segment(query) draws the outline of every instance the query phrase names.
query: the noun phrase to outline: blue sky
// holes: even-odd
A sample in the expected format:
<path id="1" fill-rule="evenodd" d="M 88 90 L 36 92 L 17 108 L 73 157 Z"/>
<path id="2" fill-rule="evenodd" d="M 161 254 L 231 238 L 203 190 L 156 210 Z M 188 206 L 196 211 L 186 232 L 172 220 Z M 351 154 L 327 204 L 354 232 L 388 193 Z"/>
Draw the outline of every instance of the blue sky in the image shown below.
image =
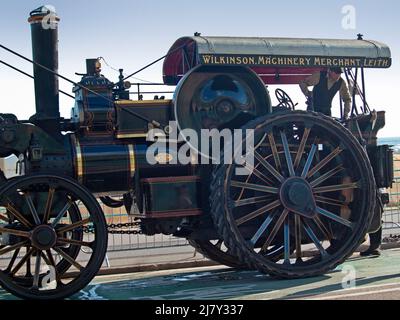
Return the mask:
<path id="1" fill-rule="evenodd" d="M 177 38 L 199 32 L 203 35 L 225 36 L 304 37 L 354 39 L 357 33 L 363 33 L 366 39 L 374 39 L 388 44 L 392 49 L 393 65 L 390 70 L 368 70 L 367 77 L 368 101 L 373 108 L 387 111 L 387 127 L 381 132 L 381 136 L 400 136 L 400 130 L 397 123 L 400 118 L 400 109 L 397 105 L 398 97 L 400 68 L 399 63 L 400 43 L 398 39 L 400 2 L 395 0 L 321 1 L 310 0 L 298 1 L 282 0 L 278 1 L 254 0 L 241 1 L 225 0 L 216 1 L 206 0 L 199 1 L 179 0 L 163 1 L 159 0 L 133 1 L 120 0 L 114 2 L 102 0 L 94 1 L 71 1 L 49 0 L 45 2 L 29 0 L 13 1 L 4 0 L 2 4 L 3 17 L 0 21 L 0 42 L 27 56 L 31 56 L 30 30 L 27 18 L 30 11 L 43 4 L 53 4 L 61 18 L 59 34 L 60 73 L 75 80 L 79 79 L 74 73 L 84 71 L 86 58 L 103 56 L 111 66 L 124 68 L 127 74 L 134 71 L 165 54 L 169 48 Z M 1 112 L 11 112 L 22 118 L 28 118 L 34 111 L 33 81 L 0 65 L 0 78 Z M 356 8 L 356 30 L 346 30 L 342 28 L 342 7 L 350 4 Z M 162 71 L 160 63 L 137 76 L 150 81 L 161 82 Z M 26 71 L 32 73 L 32 66 L 0 50 L 0 59 L 13 64 Z M 304 100 L 297 86 L 283 87 L 302 108 Z M 61 98 L 61 111 L 63 116 L 68 117 L 73 101 L 67 98 Z M 112 80 L 116 80 L 117 73 L 105 65 L 102 72 Z M 60 88 L 71 93 L 71 85 L 61 80 Z"/>

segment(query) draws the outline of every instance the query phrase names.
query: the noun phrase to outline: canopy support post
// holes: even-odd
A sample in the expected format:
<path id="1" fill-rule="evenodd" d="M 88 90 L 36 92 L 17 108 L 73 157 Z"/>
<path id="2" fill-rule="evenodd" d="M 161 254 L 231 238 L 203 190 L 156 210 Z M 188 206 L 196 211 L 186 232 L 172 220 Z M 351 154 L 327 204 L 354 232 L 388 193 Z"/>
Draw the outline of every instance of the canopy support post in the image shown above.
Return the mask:
<path id="1" fill-rule="evenodd" d="M 343 101 L 341 97 L 339 97 L 340 103 L 340 118 L 343 119 L 344 117 L 344 112 Z"/>
<path id="2" fill-rule="evenodd" d="M 364 109 L 364 113 L 367 113 L 368 109 L 367 111 L 368 106 L 366 98 L 366 94 L 365 79 L 364 67 L 361 68 L 362 85 L 362 93 L 360 93 L 363 97 Z"/>
<path id="3" fill-rule="evenodd" d="M 352 95 L 352 114 L 354 109 L 354 111 L 355 111 L 358 116 L 358 112 L 355 98 L 356 98 L 357 87 L 358 73 L 358 68 L 356 68 L 354 79 Z"/>

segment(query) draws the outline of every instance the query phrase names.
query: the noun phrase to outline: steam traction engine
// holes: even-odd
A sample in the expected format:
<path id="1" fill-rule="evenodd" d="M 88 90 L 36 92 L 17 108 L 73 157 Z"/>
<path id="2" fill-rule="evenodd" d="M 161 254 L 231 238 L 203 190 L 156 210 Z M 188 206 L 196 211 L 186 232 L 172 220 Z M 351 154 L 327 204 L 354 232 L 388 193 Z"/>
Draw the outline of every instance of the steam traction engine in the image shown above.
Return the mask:
<path id="1" fill-rule="evenodd" d="M 128 213 L 134 215 L 145 234 L 165 233 L 188 239 L 191 244 L 211 259 L 235 268 L 256 269 L 285 279 L 318 275 L 333 269 L 355 251 L 367 232 L 379 229 L 385 196 L 379 190 L 390 186 L 392 181 L 391 152 L 387 146 L 377 146 L 377 133 L 384 125 L 384 112 L 371 112 L 365 99 L 364 68 L 390 67 L 390 49 L 377 42 L 358 40 L 334 40 L 246 38 L 188 37 L 179 39 L 167 54 L 164 64 L 164 83 L 177 86 L 173 100 L 132 101 L 122 79 L 114 84 L 100 74 L 99 62 L 95 59 L 87 59 L 87 72 L 74 87 L 75 102 L 70 119 L 60 118 L 58 99 L 57 27 L 44 30 L 42 23 L 45 14 L 40 7 L 31 13 L 29 20 L 32 29 L 36 114 L 27 121 L 21 121 L 11 114 L 0 114 L 0 154 L 4 158 L 14 154 L 19 157 L 20 176 L 8 179 L 2 174 L 0 193 L 0 251 L 1 261 L 0 282 L 4 289 L 22 298 L 43 299 L 65 298 L 84 288 L 98 272 L 106 254 L 108 233 L 105 219 L 96 197 L 110 206 L 124 205 Z M 167 125 L 172 119 L 177 121 L 179 130 L 192 129 L 199 133 L 203 129 L 253 129 L 255 142 L 253 164 L 180 164 L 174 160 L 173 147 L 158 148 L 155 153 L 156 164 L 149 163 L 146 153 L 153 142 L 146 139 L 150 129 L 157 128 L 164 133 L 160 138 L 177 145 L 185 144 L 184 136 L 172 141 Z M 266 85 L 296 84 L 307 75 L 323 70 L 328 66 L 346 67 L 346 75 L 353 85 L 353 111 L 350 120 L 340 121 L 314 112 L 294 111 L 292 100 L 281 90 L 277 91 L 279 106 L 273 106 Z M 363 107 L 360 112 L 355 102 L 356 93 L 362 98 Z M 362 89 L 356 84 L 359 71 L 362 75 Z M 237 168 L 249 170 L 247 175 L 237 175 Z M 120 199 L 110 198 L 118 193 Z"/>

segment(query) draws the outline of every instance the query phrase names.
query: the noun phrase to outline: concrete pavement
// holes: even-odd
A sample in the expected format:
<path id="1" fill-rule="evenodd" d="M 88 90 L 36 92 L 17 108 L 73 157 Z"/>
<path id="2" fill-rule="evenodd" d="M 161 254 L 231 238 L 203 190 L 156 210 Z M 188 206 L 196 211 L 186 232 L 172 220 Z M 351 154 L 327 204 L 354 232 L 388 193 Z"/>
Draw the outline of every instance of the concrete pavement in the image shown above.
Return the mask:
<path id="1" fill-rule="evenodd" d="M 71 299 L 118 300 L 129 300 L 154 299 L 171 300 L 214 299 L 218 300 L 227 299 L 249 300 L 292 299 L 353 300 L 368 299 L 378 300 L 383 298 L 400 300 L 400 249 L 384 250 L 380 258 L 361 258 L 356 254 L 343 264 L 328 274 L 313 278 L 293 280 L 277 280 L 253 271 L 236 271 L 220 266 L 139 273 L 98 277 L 84 290 Z"/>
<path id="2" fill-rule="evenodd" d="M 147 268 L 137 266 L 123 274 L 97 276 L 89 286 L 71 298 L 71 300 L 210 300 L 234 299 L 239 300 L 271 300 L 275 299 L 296 300 L 361 300 L 368 299 L 372 300 L 389 299 L 400 300 L 400 249 L 396 248 L 382 251 L 382 256 L 378 258 L 361 258 L 357 253 L 333 271 L 325 275 L 313 278 L 292 280 L 277 280 L 254 271 L 237 271 L 219 265 L 198 267 L 207 262 L 199 255 L 193 257 L 193 251 L 182 252 L 177 258 L 181 260 L 176 262 L 181 268 L 183 263 L 189 263 L 185 266 L 196 265 L 196 268 L 177 269 L 158 271 L 154 271 L 160 266 L 155 263 L 149 264 Z M 175 255 L 172 248 L 163 259 L 148 252 L 148 262 L 154 261 L 156 257 L 159 261 Z M 0 300 L 15 300 L 13 296 L 0 289 Z M 175 264 L 167 264 L 172 269 Z"/>

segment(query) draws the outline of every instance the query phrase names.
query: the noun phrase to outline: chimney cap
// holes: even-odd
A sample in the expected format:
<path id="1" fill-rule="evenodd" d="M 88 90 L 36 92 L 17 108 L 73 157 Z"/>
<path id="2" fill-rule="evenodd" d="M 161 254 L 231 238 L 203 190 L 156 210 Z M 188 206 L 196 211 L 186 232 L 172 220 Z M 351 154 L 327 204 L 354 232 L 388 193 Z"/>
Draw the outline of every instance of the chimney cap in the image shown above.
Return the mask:
<path id="1" fill-rule="evenodd" d="M 31 17 L 40 15 L 55 14 L 56 14 L 56 11 L 54 6 L 50 5 L 45 5 L 40 7 L 39 7 L 30 12 L 30 15 Z"/>
<path id="2" fill-rule="evenodd" d="M 33 22 L 40 21 L 44 18 L 50 15 L 53 19 L 52 20 L 57 22 L 61 20 L 60 19 L 57 15 L 55 7 L 51 5 L 46 5 L 39 7 L 30 12 L 30 16 L 28 20 L 29 22 Z"/>

